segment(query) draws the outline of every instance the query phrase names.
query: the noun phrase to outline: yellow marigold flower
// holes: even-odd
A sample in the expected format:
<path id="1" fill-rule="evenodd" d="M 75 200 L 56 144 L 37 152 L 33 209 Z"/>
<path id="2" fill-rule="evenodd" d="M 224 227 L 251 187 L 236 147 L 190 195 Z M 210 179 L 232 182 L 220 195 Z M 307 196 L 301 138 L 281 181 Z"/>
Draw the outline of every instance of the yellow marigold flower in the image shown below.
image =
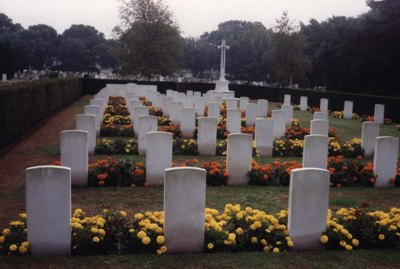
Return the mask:
<path id="1" fill-rule="evenodd" d="M 354 248 L 350 245 L 346 245 L 345 248 L 345 249 L 349 251 L 353 249 Z"/>
<path id="2" fill-rule="evenodd" d="M 10 229 L 4 229 L 2 232 L 2 234 L 6 236 L 6 235 L 10 234 Z"/>
<path id="3" fill-rule="evenodd" d="M 293 247 L 294 245 L 293 241 L 289 240 L 288 242 L 287 240 L 287 246 L 289 247 Z"/>
<path id="4" fill-rule="evenodd" d="M 324 235 L 323 234 L 320 238 L 320 242 L 323 244 L 326 244 L 327 243 L 329 239 L 328 236 Z"/>
<path id="5" fill-rule="evenodd" d="M 208 222 L 210 222 L 213 218 L 211 214 L 206 214 L 205 216 L 205 220 Z"/>
<path id="6" fill-rule="evenodd" d="M 129 228 L 129 233 L 134 233 L 135 231 L 135 229 L 131 228 L 130 230 Z"/>
<path id="7" fill-rule="evenodd" d="M 261 242 L 262 245 L 265 246 L 268 244 L 266 240 L 264 239 L 262 239 Z"/>
<path id="8" fill-rule="evenodd" d="M 243 229 L 239 227 L 240 228 L 237 228 L 235 232 L 237 233 L 235 234 L 242 235 L 244 233 Z"/>
<path id="9" fill-rule="evenodd" d="M 98 233 L 102 236 L 104 236 L 106 234 L 104 229 L 98 229 Z"/>
<path id="10" fill-rule="evenodd" d="M 28 250 L 27 247 L 23 246 L 20 246 L 18 249 L 21 254 L 25 254 Z"/>
<path id="11" fill-rule="evenodd" d="M 151 238 L 147 236 L 146 236 L 142 238 L 142 243 L 145 245 L 147 245 L 151 243 Z"/>
<path id="12" fill-rule="evenodd" d="M 223 230 L 221 226 L 217 225 L 215 225 L 215 229 L 214 227 L 215 231 L 219 232 L 223 232 L 221 231 Z"/>
<path id="13" fill-rule="evenodd" d="M 25 213 L 21 213 L 19 214 L 20 218 L 25 219 L 27 218 L 27 214 Z"/>
<path id="14" fill-rule="evenodd" d="M 4 236 L 0 236 L 0 243 L 3 243 L 5 239 L 5 237 Z"/>
<path id="15" fill-rule="evenodd" d="M 18 248 L 16 244 L 13 244 L 9 246 L 9 250 L 12 251 L 16 251 Z"/>
<path id="16" fill-rule="evenodd" d="M 385 235 L 383 234 L 379 234 L 378 238 L 380 239 L 378 240 L 384 240 L 385 239 Z"/>
<path id="17" fill-rule="evenodd" d="M 269 246 L 265 246 L 263 250 L 265 252 L 270 252 L 270 247 Z"/>
<path id="18" fill-rule="evenodd" d="M 147 236 L 146 232 L 142 231 L 140 231 L 137 233 L 137 237 L 140 239 L 142 239 Z"/>
<path id="19" fill-rule="evenodd" d="M 242 212 L 238 212 L 236 215 L 237 220 L 238 219 L 242 219 L 244 215 L 243 214 Z"/>
<path id="20" fill-rule="evenodd" d="M 280 252 L 279 248 L 275 247 L 273 250 L 274 253 L 276 253 Z"/>
<path id="21" fill-rule="evenodd" d="M 165 245 L 161 247 L 160 250 L 161 251 L 163 252 L 161 253 L 166 253 L 167 251 L 167 247 Z"/>
<path id="22" fill-rule="evenodd" d="M 346 241 L 342 240 L 339 242 L 340 246 L 345 247 L 347 245 Z"/>
<path id="23" fill-rule="evenodd" d="M 160 235 L 158 236 L 157 236 L 156 240 L 157 244 L 161 245 L 165 243 L 165 237 Z"/>
<path id="24" fill-rule="evenodd" d="M 93 237 L 92 241 L 96 243 L 98 243 L 100 240 L 100 238 L 96 236 L 94 237 Z"/>
<path id="25" fill-rule="evenodd" d="M 162 234 L 163 233 L 163 229 L 160 227 L 159 227 L 155 230 L 157 234 Z"/>
<path id="26" fill-rule="evenodd" d="M 210 250 L 214 248 L 214 245 L 212 243 L 208 243 L 210 244 L 207 244 L 207 248 Z"/>
<path id="27" fill-rule="evenodd" d="M 94 227 L 92 229 L 91 227 L 91 232 L 94 233 L 98 233 L 98 229 Z"/>
<path id="28" fill-rule="evenodd" d="M 355 239 L 352 240 L 352 245 L 356 247 L 359 246 L 359 240 Z"/>
<path id="29" fill-rule="evenodd" d="M 236 234 L 232 233 L 229 233 L 228 238 L 230 241 L 235 241 L 236 237 Z"/>
<path id="30" fill-rule="evenodd" d="M 258 241 L 257 237 L 252 237 L 251 240 L 252 243 L 255 244 L 258 242 Z"/>
<path id="31" fill-rule="evenodd" d="M 127 215 L 128 214 L 124 211 L 119 211 L 120 214 L 124 219 Z"/>
<path id="32" fill-rule="evenodd" d="M 139 213 L 138 213 L 134 215 L 134 217 L 136 220 L 140 220 L 144 217 L 143 214 Z"/>
<path id="33" fill-rule="evenodd" d="M 254 224 L 257 229 L 262 227 L 262 223 L 259 221 L 255 221 Z"/>

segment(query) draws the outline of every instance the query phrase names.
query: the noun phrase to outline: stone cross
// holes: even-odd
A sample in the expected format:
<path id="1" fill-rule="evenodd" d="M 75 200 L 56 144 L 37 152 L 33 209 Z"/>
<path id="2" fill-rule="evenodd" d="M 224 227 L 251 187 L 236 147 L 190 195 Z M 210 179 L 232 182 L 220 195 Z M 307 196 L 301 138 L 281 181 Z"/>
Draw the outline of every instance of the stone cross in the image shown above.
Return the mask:
<path id="1" fill-rule="evenodd" d="M 225 70 L 226 54 L 226 50 L 230 48 L 230 47 L 226 45 L 226 40 L 222 40 L 222 42 L 221 46 L 218 46 L 218 49 L 221 49 L 221 55 L 220 72 L 220 76 L 219 80 L 224 81 L 225 79 Z"/>

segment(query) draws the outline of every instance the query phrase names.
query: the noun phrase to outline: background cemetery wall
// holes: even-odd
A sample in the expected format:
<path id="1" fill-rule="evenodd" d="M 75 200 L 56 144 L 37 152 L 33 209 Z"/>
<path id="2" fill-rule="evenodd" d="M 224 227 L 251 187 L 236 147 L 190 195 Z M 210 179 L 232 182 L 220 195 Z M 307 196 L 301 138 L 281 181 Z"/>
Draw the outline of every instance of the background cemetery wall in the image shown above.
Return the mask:
<path id="1" fill-rule="evenodd" d="M 247 96 L 252 99 L 267 99 L 272 102 L 283 102 L 284 94 L 290 94 L 292 103 L 296 104 L 300 104 L 300 96 L 307 96 L 309 106 L 314 107 L 319 107 L 321 98 L 329 98 L 329 109 L 333 111 L 343 111 L 344 101 L 353 101 L 354 105 L 353 111 L 361 115 L 374 115 L 374 104 L 385 104 L 385 115 L 396 122 L 400 122 L 400 98 L 380 96 L 354 94 L 342 92 L 325 92 L 306 89 L 275 88 L 249 85 L 230 84 L 229 89 L 235 91 L 235 97 Z M 188 90 L 199 91 L 204 93 L 215 88 L 215 84 L 209 83 L 187 83 L 165 82 L 149 82 L 126 80 L 111 80 L 89 79 L 83 79 L 83 90 L 84 94 L 95 94 L 108 84 L 118 84 L 135 83 L 144 85 L 149 84 L 157 85 L 160 93 L 165 93 L 167 89 L 175 90 L 180 92 L 184 92 Z"/>
<path id="2" fill-rule="evenodd" d="M 47 117 L 74 101 L 82 95 L 82 79 L 53 79 L 51 80 L 46 80 L 27 82 L 23 82 L 0 87 L 0 153 L 4 151 L 6 147 L 15 142 L 31 130 Z"/>

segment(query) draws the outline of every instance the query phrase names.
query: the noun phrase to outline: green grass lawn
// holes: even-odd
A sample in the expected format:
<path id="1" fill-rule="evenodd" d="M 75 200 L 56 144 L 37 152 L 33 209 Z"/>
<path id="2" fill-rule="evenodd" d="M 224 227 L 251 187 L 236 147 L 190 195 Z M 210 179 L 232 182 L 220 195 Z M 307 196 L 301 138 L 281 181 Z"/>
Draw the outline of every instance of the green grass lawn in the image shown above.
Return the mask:
<path id="1" fill-rule="evenodd" d="M 400 250 L 357 250 L 352 252 L 340 251 L 321 251 L 278 253 L 269 253 L 253 252 L 235 253 L 167 255 L 139 255 L 75 257 L 10 257 L 0 256 L 0 268 L 128 268 L 400 268 Z M 163 187 L 143 187 L 131 188 L 110 187 L 106 188 L 73 188 L 72 193 L 72 208 L 81 208 L 89 214 L 98 214 L 105 208 L 117 210 L 126 210 L 131 217 L 133 213 L 148 211 L 156 211 L 163 210 Z M 276 186 L 261 187 L 257 186 L 244 186 L 238 187 L 224 186 L 222 187 L 207 187 L 206 200 L 206 206 L 222 210 L 226 203 L 240 204 L 244 207 L 248 206 L 276 214 L 279 210 L 288 208 L 288 187 Z M 400 207 L 400 189 L 390 188 L 330 188 L 330 208 L 334 210 L 344 207 L 358 207 L 364 200 L 369 202 L 371 210 L 388 210 L 392 207 Z M 354 120 L 334 119 L 330 116 L 330 126 L 335 128 L 342 141 L 350 140 L 355 137 L 361 137 L 361 120 Z M 25 193 L 24 188 L 20 188 L 6 194 L 2 199 L 20 202 L 25 200 Z M 300 119 L 302 127 L 308 127 L 313 115 L 309 112 L 296 112 L 293 117 Z M 200 161 L 219 160 L 225 157 L 179 156 L 174 156 L 174 162 L 195 158 Z M 387 126 L 383 125 L 381 129 L 381 135 L 388 135 L 398 137 L 400 133 L 395 125 Z M 58 159 L 58 147 L 40 148 L 37 153 L 54 157 Z M 271 163 L 275 158 L 264 158 L 255 158 L 260 163 Z M 91 161 L 104 158 L 109 155 L 98 155 L 89 157 Z M 301 161 L 301 158 L 279 158 L 285 160 L 292 160 Z M 10 212 L 16 218 L 20 212 Z M 82 106 L 87 104 L 80 102 L 75 106 Z M 273 104 L 269 107 L 275 109 L 277 105 Z M 115 158 L 122 157 L 127 155 L 116 155 Z M 138 159 L 144 160 L 142 156 Z"/>

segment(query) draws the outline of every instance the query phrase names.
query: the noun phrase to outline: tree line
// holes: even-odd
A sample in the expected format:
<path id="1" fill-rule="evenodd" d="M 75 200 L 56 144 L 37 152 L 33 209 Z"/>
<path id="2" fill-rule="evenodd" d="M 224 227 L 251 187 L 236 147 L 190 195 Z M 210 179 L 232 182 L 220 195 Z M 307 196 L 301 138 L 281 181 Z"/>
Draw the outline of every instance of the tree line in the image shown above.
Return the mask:
<path id="1" fill-rule="evenodd" d="M 91 26 L 74 25 L 59 36 L 52 27 L 45 25 L 37 25 L 24 29 L 18 24 L 14 24 L 5 14 L 0 14 L 0 71 L 10 68 L 16 70 L 28 67 L 40 69 L 47 68 L 74 71 L 93 71 L 100 66 L 114 68 L 116 72 L 124 76 L 133 75 L 149 78 L 160 75 L 164 76 L 178 74 L 184 70 L 191 72 L 194 78 L 210 78 L 210 73 L 219 69 L 219 51 L 217 47 L 223 38 L 231 48 L 227 53 L 226 68 L 228 79 L 246 81 L 264 81 L 284 86 L 299 84 L 304 87 L 324 86 L 329 90 L 388 95 L 400 95 L 400 52 L 400 0 L 367 0 L 366 4 L 370 7 L 369 11 L 357 17 L 332 17 L 322 22 L 312 19 L 306 24 L 293 22 L 285 11 L 276 21 L 276 25 L 269 29 L 259 22 L 253 22 L 233 20 L 221 23 L 216 30 L 204 33 L 198 38 L 182 37 L 177 23 L 168 7 L 160 0 L 123 0 L 120 12 L 121 24 L 114 28 L 115 39 L 105 39 L 104 35 Z"/>

